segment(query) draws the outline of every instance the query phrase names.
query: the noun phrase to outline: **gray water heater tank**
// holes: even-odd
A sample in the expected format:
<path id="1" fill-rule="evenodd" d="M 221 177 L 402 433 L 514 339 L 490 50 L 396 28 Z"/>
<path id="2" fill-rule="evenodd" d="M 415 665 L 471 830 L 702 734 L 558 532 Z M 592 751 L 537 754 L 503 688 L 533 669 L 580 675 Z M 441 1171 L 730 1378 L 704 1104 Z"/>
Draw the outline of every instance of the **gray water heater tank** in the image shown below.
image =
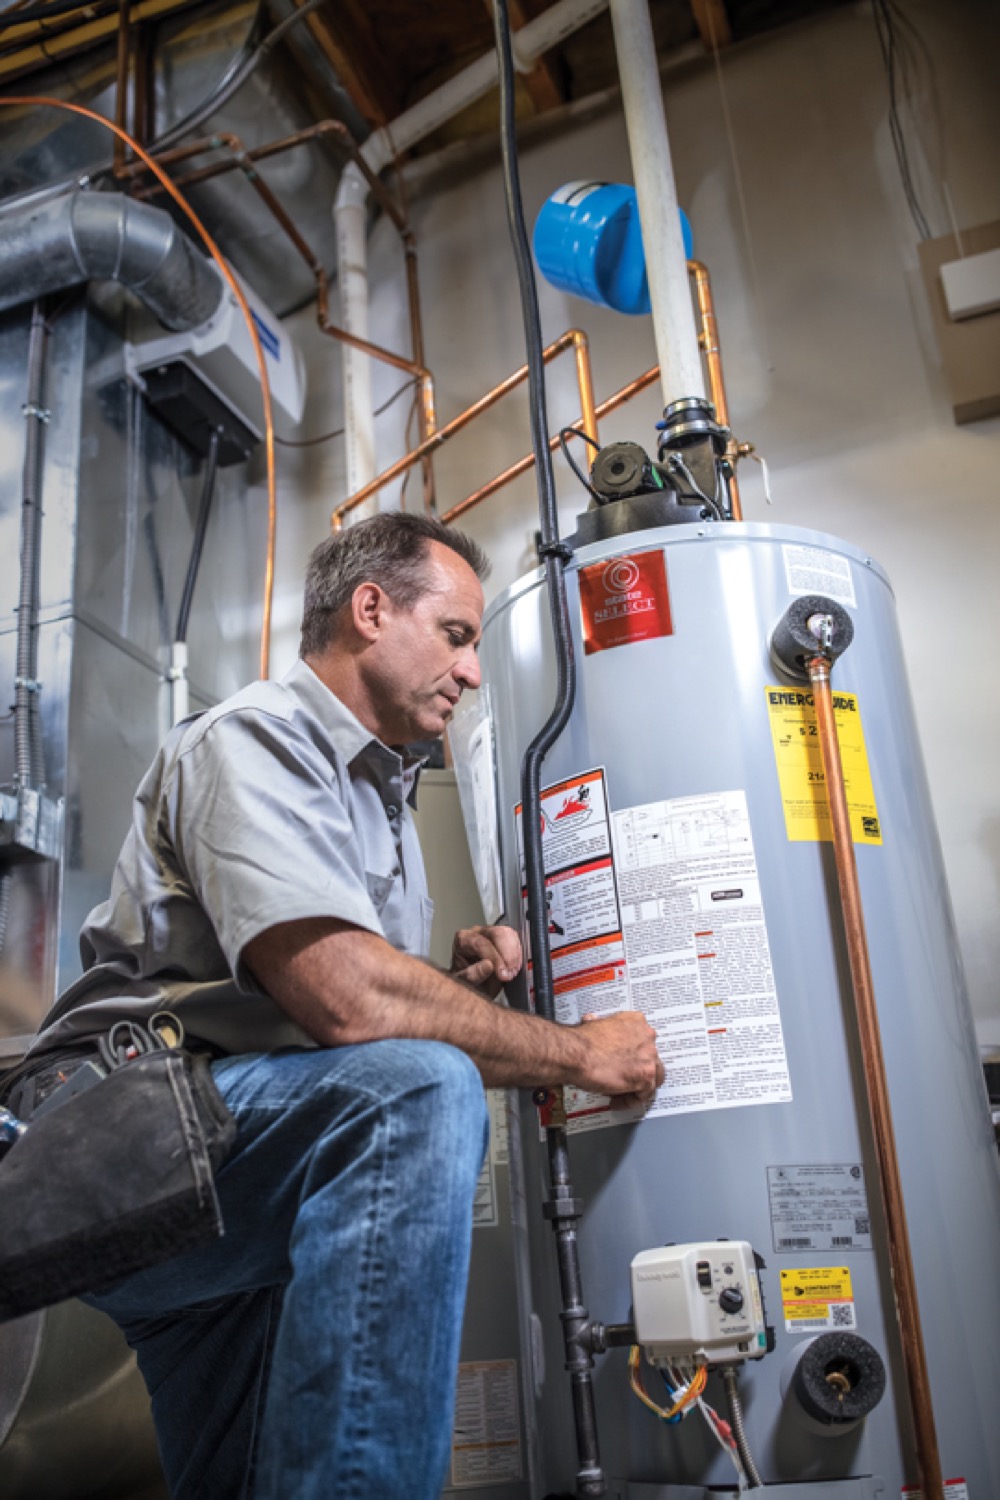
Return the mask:
<path id="1" fill-rule="evenodd" d="M 794 597 L 823 593 L 850 611 L 855 642 L 833 669 L 833 682 L 940 1449 L 949 1500 L 995 1500 L 1000 1494 L 1000 1275 L 1000 1178 L 942 866 L 909 696 L 892 592 L 883 570 L 855 547 L 818 533 L 759 523 L 676 525 L 581 547 L 566 572 L 579 684 L 572 718 L 543 766 L 543 831 L 557 1008 L 564 1021 L 628 1005 L 643 1009 L 658 1031 L 667 1082 L 646 1118 L 629 1121 L 592 1098 L 569 1096 L 574 1188 L 585 1204 L 579 1240 L 588 1312 L 608 1324 L 629 1321 L 632 1257 L 668 1242 L 749 1241 L 765 1263 L 760 1278 L 775 1350 L 741 1368 L 748 1445 L 765 1482 L 788 1494 L 897 1498 L 918 1479 L 876 1166 L 866 1108 L 809 689 L 785 676 L 769 657 L 770 634 Z M 520 579 L 487 610 L 481 653 L 485 688 L 475 712 L 491 722 L 495 777 L 503 910 L 524 931 L 516 809 L 523 752 L 555 701 L 555 666 L 542 572 Z M 521 1098 L 524 1215 L 515 1216 L 532 1497 L 572 1491 L 576 1460 L 553 1236 L 541 1212 L 546 1169 L 537 1110 Z M 603 1463 L 617 1493 L 669 1497 L 735 1489 L 733 1467 L 697 1413 L 674 1426 L 660 1422 L 631 1395 L 624 1349 L 601 1355 L 594 1377 Z M 866 1414 L 830 1421 L 808 1396 L 818 1341 L 851 1335 L 884 1368 L 884 1391 Z M 463 798 L 478 870 L 486 871 L 493 836 L 483 795 Z M 724 1410 L 720 1377 L 710 1376 L 707 1397 Z"/>

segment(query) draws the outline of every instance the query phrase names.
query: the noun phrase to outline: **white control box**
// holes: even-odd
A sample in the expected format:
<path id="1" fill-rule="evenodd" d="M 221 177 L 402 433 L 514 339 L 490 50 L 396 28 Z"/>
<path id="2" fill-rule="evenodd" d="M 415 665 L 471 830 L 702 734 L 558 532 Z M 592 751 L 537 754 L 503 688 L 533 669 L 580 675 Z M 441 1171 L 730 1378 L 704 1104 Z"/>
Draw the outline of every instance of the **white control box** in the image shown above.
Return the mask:
<path id="1" fill-rule="evenodd" d="M 769 1348 L 755 1252 L 749 1242 L 725 1240 L 666 1246 L 641 1252 L 632 1260 L 631 1277 L 636 1338 L 651 1365 L 670 1363 L 727 1364 L 762 1357 Z"/>
<path id="2" fill-rule="evenodd" d="M 176 333 L 167 332 L 145 308 L 133 308 L 130 318 L 129 337 L 125 351 L 126 368 L 133 377 L 178 362 L 187 364 L 259 439 L 263 434 L 262 397 L 256 354 L 246 322 L 232 290 L 226 284 L 221 302 L 209 321 L 192 330 Z M 293 343 L 285 327 L 241 277 L 236 276 L 247 301 L 264 355 L 275 413 L 293 430 L 301 419 L 305 404 L 306 384 L 303 357 Z"/>

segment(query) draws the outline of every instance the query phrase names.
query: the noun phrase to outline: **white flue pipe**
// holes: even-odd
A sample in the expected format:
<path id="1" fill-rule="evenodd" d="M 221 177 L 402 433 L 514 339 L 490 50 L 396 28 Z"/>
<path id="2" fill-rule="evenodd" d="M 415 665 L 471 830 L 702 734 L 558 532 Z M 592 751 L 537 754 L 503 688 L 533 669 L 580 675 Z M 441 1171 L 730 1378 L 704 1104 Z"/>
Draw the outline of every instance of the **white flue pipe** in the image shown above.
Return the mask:
<path id="1" fill-rule="evenodd" d="M 367 210 L 368 183 L 355 164 L 349 163 L 341 176 L 334 210 L 341 325 L 346 331 L 362 339 L 368 339 Z M 371 356 L 345 343 L 341 345 L 345 411 L 346 477 L 348 495 L 354 493 L 375 477 L 376 469 L 371 367 Z"/>
<path id="2" fill-rule="evenodd" d="M 679 399 L 706 395 L 667 131 L 661 85 L 647 0 L 609 0 L 623 101 L 649 283 L 654 334 L 664 406 Z"/>
<path id="3" fill-rule="evenodd" d="M 370 137 L 361 151 L 372 171 L 379 173 L 397 154 L 401 154 L 497 85 L 498 62 L 495 50 L 489 52 Z M 367 339 L 368 301 L 365 220 L 368 185 L 359 169 L 350 162 L 341 175 L 333 211 L 336 229 L 341 325 L 348 331 Z M 355 492 L 376 476 L 370 356 L 342 344 L 348 495 Z M 556 4 L 516 32 L 511 42 L 516 68 L 527 73 L 541 55 L 605 9 L 609 0 L 557 0 Z"/>

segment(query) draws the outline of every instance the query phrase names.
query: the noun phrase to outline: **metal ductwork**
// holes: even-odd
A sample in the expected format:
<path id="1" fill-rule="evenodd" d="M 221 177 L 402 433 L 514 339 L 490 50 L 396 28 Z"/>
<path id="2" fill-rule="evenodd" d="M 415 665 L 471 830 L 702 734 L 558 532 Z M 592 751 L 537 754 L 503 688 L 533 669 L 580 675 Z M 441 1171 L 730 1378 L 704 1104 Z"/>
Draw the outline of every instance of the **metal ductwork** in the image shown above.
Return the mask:
<path id="1" fill-rule="evenodd" d="M 115 280 L 134 293 L 167 329 L 178 333 L 206 323 L 217 309 L 226 290 L 219 274 L 165 211 L 118 194 L 80 191 L 32 207 L 11 210 L 0 219 L 0 311 L 91 280 Z"/>

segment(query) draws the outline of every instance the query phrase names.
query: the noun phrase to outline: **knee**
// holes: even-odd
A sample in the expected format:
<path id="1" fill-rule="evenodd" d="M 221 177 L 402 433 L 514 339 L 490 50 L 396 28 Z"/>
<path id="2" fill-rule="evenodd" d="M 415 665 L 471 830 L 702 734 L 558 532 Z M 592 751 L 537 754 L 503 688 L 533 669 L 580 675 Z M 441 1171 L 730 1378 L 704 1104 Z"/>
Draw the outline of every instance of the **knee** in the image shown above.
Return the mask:
<path id="1" fill-rule="evenodd" d="M 413 1117 L 419 1142 L 429 1154 L 439 1157 L 445 1152 L 461 1160 L 467 1158 L 477 1174 L 481 1165 L 486 1139 L 488 1115 L 484 1086 L 478 1069 L 466 1054 L 449 1044 L 435 1041 L 402 1041 L 383 1045 L 399 1050 L 393 1061 L 406 1078 L 405 1094 L 413 1106 Z"/>

